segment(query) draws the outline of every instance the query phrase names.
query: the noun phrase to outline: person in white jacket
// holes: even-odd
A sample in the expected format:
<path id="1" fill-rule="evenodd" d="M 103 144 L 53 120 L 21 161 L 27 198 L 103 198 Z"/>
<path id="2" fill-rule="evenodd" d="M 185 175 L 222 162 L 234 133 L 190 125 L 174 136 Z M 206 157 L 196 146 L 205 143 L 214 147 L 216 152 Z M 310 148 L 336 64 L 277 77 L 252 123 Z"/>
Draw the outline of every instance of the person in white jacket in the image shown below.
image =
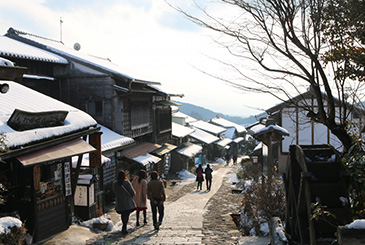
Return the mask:
<path id="1" fill-rule="evenodd" d="M 139 219 L 140 213 L 142 210 L 144 219 L 144 224 L 147 224 L 147 211 L 146 213 L 147 207 L 147 174 L 145 170 L 140 170 L 135 178 L 133 179 L 132 184 L 134 191 L 135 189 L 136 195 L 133 197 L 137 207 L 136 210 L 136 226 L 140 226 Z"/>

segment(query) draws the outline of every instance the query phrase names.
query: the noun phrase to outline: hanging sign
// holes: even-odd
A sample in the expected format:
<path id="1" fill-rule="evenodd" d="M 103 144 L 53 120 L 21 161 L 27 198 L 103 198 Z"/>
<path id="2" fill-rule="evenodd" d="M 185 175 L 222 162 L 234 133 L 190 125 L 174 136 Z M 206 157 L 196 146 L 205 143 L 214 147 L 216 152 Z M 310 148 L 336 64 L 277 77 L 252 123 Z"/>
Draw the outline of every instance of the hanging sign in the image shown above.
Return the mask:
<path id="1" fill-rule="evenodd" d="M 68 196 L 72 194 L 71 181 L 70 167 L 70 163 L 69 162 L 65 162 L 64 164 L 64 168 L 65 184 L 65 196 Z"/>
<path id="2" fill-rule="evenodd" d="M 12 114 L 7 123 L 11 128 L 17 131 L 21 131 L 39 128 L 51 127 L 60 126 L 64 125 L 64 121 L 67 115 L 68 115 L 68 111 L 57 111 L 35 112 L 30 112 L 24 111 L 17 109 L 15 109 Z"/>

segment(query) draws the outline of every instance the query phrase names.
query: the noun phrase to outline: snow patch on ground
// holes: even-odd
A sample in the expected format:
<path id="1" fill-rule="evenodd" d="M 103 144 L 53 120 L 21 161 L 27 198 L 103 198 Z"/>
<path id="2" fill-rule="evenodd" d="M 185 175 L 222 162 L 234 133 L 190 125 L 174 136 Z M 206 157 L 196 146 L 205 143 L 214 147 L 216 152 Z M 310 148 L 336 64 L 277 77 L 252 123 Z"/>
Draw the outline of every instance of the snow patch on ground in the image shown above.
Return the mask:
<path id="1" fill-rule="evenodd" d="M 236 173 L 231 173 L 226 176 L 227 178 L 227 182 L 232 184 L 233 183 L 238 183 L 239 181 L 238 177 L 237 177 Z"/>
<path id="2" fill-rule="evenodd" d="M 191 179 L 195 179 L 196 177 L 195 175 L 186 170 L 182 170 L 176 173 L 181 180 L 184 181 Z"/>
<path id="3" fill-rule="evenodd" d="M 112 220 L 111 222 L 111 218 L 109 215 L 105 214 L 104 215 L 99 217 L 88 220 L 81 223 L 81 225 L 82 225 L 98 232 L 110 231 L 113 230 L 114 225 L 113 222 Z M 107 224 L 107 228 L 103 231 L 104 230 L 100 230 L 94 227 L 94 223 L 99 224 Z"/>
<path id="4" fill-rule="evenodd" d="M 220 163 L 226 163 L 224 162 L 226 161 L 221 158 L 217 158 L 215 161 L 215 162 Z"/>

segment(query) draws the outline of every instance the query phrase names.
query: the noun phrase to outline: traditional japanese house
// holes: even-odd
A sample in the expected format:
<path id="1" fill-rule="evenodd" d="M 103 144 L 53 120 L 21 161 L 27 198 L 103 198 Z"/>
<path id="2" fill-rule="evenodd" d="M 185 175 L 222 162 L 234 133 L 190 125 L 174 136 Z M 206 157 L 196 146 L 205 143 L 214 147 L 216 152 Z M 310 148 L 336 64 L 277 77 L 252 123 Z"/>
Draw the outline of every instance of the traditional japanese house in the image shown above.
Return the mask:
<path id="1" fill-rule="evenodd" d="M 188 170 L 194 166 L 195 164 L 195 157 L 201 154 L 202 154 L 203 147 L 197 144 L 194 144 L 190 142 L 188 142 L 178 146 L 174 151 L 173 150 L 171 155 L 172 159 L 172 163 L 169 168 L 170 173 L 175 173 L 184 169 Z"/>
<path id="2" fill-rule="evenodd" d="M 301 108 L 302 105 L 306 106 L 310 105 L 315 111 L 317 106 L 316 98 L 313 93 L 313 90 L 308 91 L 280 104 L 274 106 L 266 110 L 269 118 L 275 121 L 280 126 L 287 130 L 289 134 L 284 140 L 279 143 L 278 150 L 279 171 L 284 172 L 286 168 L 286 165 L 289 153 L 289 146 L 293 144 L 306 145 L 313 145 L 328 144 L 334 147 L 335 150 L 341 151 L 343 146 L 339 139 L 333 134 L 330 131 L 327 127 L 320 123 L 311 120 L 307 115 L 308 112 Z M 353 122 L 354 129 L 361 134 L 361 130 L 364 126 L 364 117 L 365 113 L 362 109 L 352 105 L 349 105 L 350 110 L 348 114 L 348 119 Z M 322 97 L 326 98 L 325 93 Z M 340 110 L 337 106 L 336 110 Z"/>
<path id="3" fill-rule="evenodd" d="M 86 220 L 97 217 L 104 213 L 105 209 L 105 201 L 109 202 L 113 200 L 114 196 L 112 189 L 112 184 L 116 177 L 116 161 L 117 155 L 120 155 L 120 151 L 129 146 L 134 144 L 134 140 L 131 138 L 123 136 L 114 132 L 102 125 L 97 125 L 100 127 L 101 137 L 101 166 L 99 167 L 90 166 L 90 160 L 88 155 L 84 155 L 82 160 L 78 183 L 75 193 L 75 215 L 84 220 Z M 72 162 L 73 168 L 76 168 L 78 159 L 77 157 L 73 157 Z"/>
<path id="4" fill-rule="evenodd" d="M 143 142 L 141 143 L 130 147 L 122 151 L 122 155 L 126 160 L 120 168 L 125 170 L 129 174 L 129 178 L 132 178 L 141 168 L 149 172 L 154 170 L 158 170 L 158 163 L 162 161 L 160 157 L 150 154 L 154 151 L 162 147 L 161 145 L 148 142 Z"/>
<path id="5" fill-rule="evenodd" d="M 68 48 L 61 42 L 44 38 L 10 28 L 5 36 L 59 56 L 66 60 L 67 64 L 54 65 L 52 72 L 53 81 L 47 80 L 34 79 L 30 82 L 31 76 L 23 80 L 23 84 L 37 90 L 41 90 L 46 94 L 84 111 L 91 115 L 97 122 L 117 133 L 135 140 L 136 144 L 144 142 L 163 144 L 168 142 L 171 138 L 171 105 L 176 105 L 170 100 L 170 96 L 155 87 L 161 83 L 137 79 L 125 74 L 122 69 L 109 60 L 82 53 L 79 49 Z M 126 164 L 128 158 L 121 156 L 117 158 L 117 167 Z M 39 72 L 36 71 L 27 75 L 39 76 Z"/>
<path id="6" fill-rule="evenodd" d="M 216 143 L 221 139 L 205 131 L 201 130 L 197 128 L 194 128 L 194 132 L 189 135 L 191 143 L 199 145 L 202 147 L 202 158 L 206 158 L 208 160 L 215 160 L 216 157 L 220 157 L 222 155 L 218 151 L 217 145 L 214 143 Z"/>
<path id="7" fill-rule="evenodd" d="M 209 122 L 215 125 L 220 126 L 226 128 L 226 133 L 225 131 L 222 137 L 227 138 L 232 140 L 232 142 L 228 143 L 230 145 L 232 154 L 241 154 L 242 152 L 242 146 L 244 143 L 246 138 L 247 132 L 246 128 L 243 126 L 236 123 L 230 121 L 219 116 L 217 116 L 209 120 Z"/>
<path id="8" fill-rule="evenodd" d="M 189 135 L 195 131 L 195 129 L 178 124 L 173 122 L 172 125 L 172 143 L 176 145 L 180 145 L 189 141 Z"/>
<path id="9" fill-rule="evenodd" d="M 172 122 L 185 126 L 185 125 L 189 125 L 189 123 L 198 121 L 198 120 L 190 116 L 179 111 L 179 108 L 177 106 L 173 106 L 172 109 Z"/>
<path id="10" fill-rule="evenodd" d="M 0 207 L 0 213 L 17 213 L 25 224 L 29 234 L 33 236 L 33 241 L 38 242 L 68 228 L 71 223 L 74 195 L 78 177 L 79 163 L 73 172 L 71 166 L 71 156 L 78 156 L 81 163 L 82 154 L 92 154 L 93 166 L 100 166 L 101 155 L 98 151 L 100 138 L 99 129 L 95 120 L 84 112 L 12 81 L 0 81 L 0 85 L 6 83 L 10 90 L 0 95 L 0 130 L 1 134 L 0 167 L 0 181 L 8 190 L 3 194 L 6 203 Z"/>

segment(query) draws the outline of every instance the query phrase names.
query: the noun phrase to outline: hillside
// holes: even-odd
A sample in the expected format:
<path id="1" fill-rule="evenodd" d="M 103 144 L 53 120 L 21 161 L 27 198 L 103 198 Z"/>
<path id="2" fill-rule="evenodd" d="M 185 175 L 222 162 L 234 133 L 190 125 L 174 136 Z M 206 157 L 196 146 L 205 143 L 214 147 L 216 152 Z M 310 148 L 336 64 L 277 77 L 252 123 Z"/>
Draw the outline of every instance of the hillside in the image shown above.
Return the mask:
<path id="1" fill-rule="evenodd" d="M 182 105 L 178 107 L 182 113 L 183 113 L 195 118 L 199 120 L 207 121 L 214 117 L 218 115 L 223 118 L 236 123 L 240 125 L 246 126 L 251 124 L 257 121 L 254 116 L 252 116 L 245 118 L 237 116 L 231 116 L 216 112 L 213 111 L 202 107 L 187 103 L 176 101 Z"/>

